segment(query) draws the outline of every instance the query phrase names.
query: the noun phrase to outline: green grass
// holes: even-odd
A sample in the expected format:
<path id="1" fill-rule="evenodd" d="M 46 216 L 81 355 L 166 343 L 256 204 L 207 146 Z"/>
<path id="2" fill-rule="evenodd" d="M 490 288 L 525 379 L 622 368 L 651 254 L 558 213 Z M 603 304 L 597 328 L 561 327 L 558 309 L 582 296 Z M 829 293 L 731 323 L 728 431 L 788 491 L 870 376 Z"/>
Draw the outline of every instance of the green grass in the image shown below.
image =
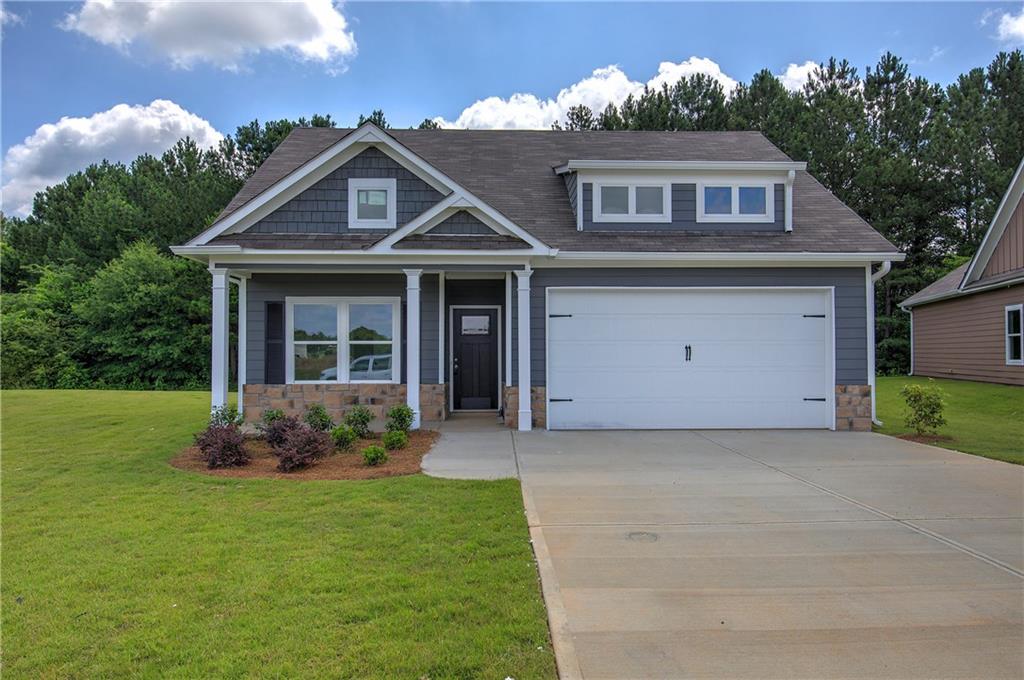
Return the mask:
<path id="1" fill-rule="evenodd" d="M 945 425 L 938 433 L 953 438 L 948 441 L 937 441 L 934 445 L 977 455 L 1024 465 L 1024 388 L 1013 386 L 947 379 L 933 380 L 946 393 Z M 913 377 L 878 377 L 876 386 L 877 416 L 885 425 L 876 431 L 892 435 L 912 433 L 912 429 L 905 426 L 906 405 L 899 392 L 903 385 L 910 383 L 927 383 L 929 379 Z"/>
<path id="2" fill-rule="evenodd" d="M 3 671 L 8 677 L 233 677 L 534 678 L 555 676 L 544 610 L 517 481 L 457 482 L 415 476 L 363 482 L 221 479 L 176 470 L 166 463 L 204 423 L 208 396 L 204 393 L 77 391 L 2 392 Z"/>

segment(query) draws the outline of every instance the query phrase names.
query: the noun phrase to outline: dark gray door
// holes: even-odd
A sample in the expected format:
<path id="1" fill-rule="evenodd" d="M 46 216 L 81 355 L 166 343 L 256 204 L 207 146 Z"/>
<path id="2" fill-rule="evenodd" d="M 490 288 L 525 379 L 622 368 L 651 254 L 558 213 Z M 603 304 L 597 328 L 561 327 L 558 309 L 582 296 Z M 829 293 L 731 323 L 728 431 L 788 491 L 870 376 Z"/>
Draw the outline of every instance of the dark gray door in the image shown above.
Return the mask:
<path id="1" fill-rule="evenodd" d="M 467 410 L 488 409 L 498 409 L 498 309 L 453 309 L 453 364 L 452 368 L 454 408 Z"/>

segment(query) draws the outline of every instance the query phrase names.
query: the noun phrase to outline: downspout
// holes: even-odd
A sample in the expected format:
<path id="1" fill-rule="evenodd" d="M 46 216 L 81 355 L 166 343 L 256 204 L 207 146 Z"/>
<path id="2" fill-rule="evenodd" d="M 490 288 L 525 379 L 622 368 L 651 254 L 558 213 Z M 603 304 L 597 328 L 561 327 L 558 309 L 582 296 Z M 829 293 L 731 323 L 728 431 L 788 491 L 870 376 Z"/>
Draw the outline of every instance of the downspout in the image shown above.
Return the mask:
<path id="1" fill-rule="evenodd" d="M 871 415 L 872 423 L 879 426 L 884 424 L 877 419 L 876 408 L 876 359 L 875 354 L 876 350 L 875 333 L 875 284 L 891 271 L 891 261 L 883 260 L 879 270 L 869 276 L 867 295 L 868 327 L 868 374 L 871 397 Z M 866 270 L 870 273 L 870 264 Z"/>

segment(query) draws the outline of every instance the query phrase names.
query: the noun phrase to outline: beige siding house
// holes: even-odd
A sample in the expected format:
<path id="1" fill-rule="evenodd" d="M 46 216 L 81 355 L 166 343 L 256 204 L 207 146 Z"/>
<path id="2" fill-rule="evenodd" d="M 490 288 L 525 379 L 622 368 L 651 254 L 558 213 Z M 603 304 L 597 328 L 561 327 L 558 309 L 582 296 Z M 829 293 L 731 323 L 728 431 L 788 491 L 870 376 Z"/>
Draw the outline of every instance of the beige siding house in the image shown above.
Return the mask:
<path id="1" fill-rule="evenodd" d="M 912 375 L 952 378 L 1018 385 L 1024 385 L 1024 243 L 1024 161 L 1022 161 L 978 251 L 972 260 L 901 303 L 901 307 L 911 312 Z"/>

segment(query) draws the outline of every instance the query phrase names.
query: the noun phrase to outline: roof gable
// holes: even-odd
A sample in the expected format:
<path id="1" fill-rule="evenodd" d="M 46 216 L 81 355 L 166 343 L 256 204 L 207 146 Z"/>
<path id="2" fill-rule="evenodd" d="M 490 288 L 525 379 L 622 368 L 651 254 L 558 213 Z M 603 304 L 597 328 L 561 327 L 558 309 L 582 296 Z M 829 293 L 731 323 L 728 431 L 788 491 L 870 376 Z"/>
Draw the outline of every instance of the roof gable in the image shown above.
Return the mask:
<path id="1" fill-rule="evenodd" d="M 1001 244 L 1011 222 L 1019 223 L 1022 219 L 1020 207 L 1024 197 L 1024 159 L 1022 159 L 983 239 L 978 250 L 972 260 L 961 285 L 961 289 L 981 281 L 988 270 L 994 253 Z M 1018 234 L 1021 227 L 1017 223 L 1009 232 L 1011 238 Z M 990 275 L 1006 273 L 1001 271 L 989 273 Z M 1024 248 L 1024 243 L 1018 243 L 1018 246 Z"/>

